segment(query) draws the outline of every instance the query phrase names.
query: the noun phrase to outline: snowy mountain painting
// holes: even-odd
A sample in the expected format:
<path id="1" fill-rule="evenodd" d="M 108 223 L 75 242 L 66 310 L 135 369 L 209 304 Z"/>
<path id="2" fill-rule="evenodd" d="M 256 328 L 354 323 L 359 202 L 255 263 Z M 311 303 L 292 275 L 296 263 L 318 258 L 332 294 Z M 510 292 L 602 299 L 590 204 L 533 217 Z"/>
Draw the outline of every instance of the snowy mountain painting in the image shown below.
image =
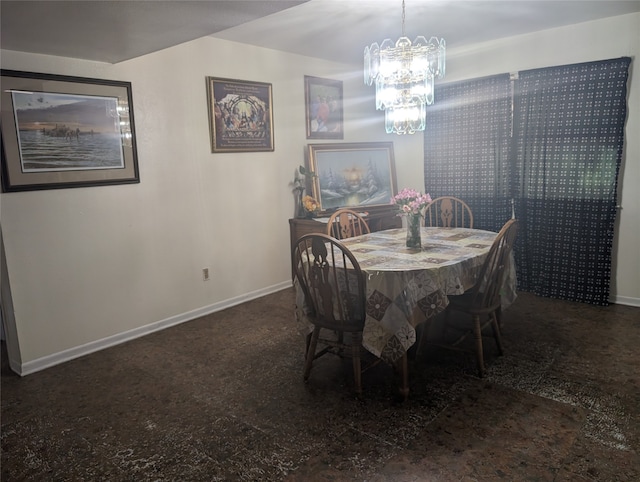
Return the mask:
<path id="1" fill-rule="evenodd" d="M 339 146 L 322 145 L 312 146 L 312 169 L 317 174 L 316 184 L 319 188 L 319 201 L 323 210 L 327 210 L 343 207 L 356 207 L 389 204 L 395 188 L 395 175 L 393 161 L 393 143 L 364 143 L 361 148 L 359 144 Z"/>

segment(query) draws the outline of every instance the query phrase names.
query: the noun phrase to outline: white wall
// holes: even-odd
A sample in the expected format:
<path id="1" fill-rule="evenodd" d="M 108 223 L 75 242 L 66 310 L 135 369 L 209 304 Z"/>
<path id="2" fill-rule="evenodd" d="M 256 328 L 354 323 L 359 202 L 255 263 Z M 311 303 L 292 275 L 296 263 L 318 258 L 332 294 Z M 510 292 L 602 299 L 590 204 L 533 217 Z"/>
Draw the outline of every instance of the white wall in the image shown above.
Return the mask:
<path id="1" fill-rule="evenodd" d="M 24 374 L 141 334 L 252 298 L 290 285 L 289 220 L 295 206 L 289 184 L 298 165 L 304 164 L 307 143 L 305 134 L 304 75 L 344 80 L 346 125 L 344 142 L 388 140 L 372 106 L 371 93 L 363 87 L 361 71 L 349 73 L 336 64 L 209 38 L 202 39 L 115 65 L 7 51 L 2 51 L 2 68 L 131 81 L 141 184 L 1 194 L 0 203 L 8 273 L 12 293 L 15 325 L 20 356 L 12 358 L 12 368 Z M 267 82 L 273 85 L 275 152 L 211 154 L 205 80 L 209 76 Z M 209 266 L 212 280 L 203 282 L 201 269 Z M 399 146 L 400 158 L 409 158 Z"/>
<path id="2" fill-rule="evenodd" d="M 19 355 L 11 358 L 12 369 L 25 374 L 162 327 L 174 324 L 290 285 L 288 218 L 293 215 L 293 199 L 289 185 L 296 167 L 303 162 L 306 144 L 318 142 L 305 139 L 304 74 L 343 80 L 345 101 L 345 139 L 331 142 L 394 141 L 398 186 L 423 189 L 422 136 L 387 136 L 384 131 L 382 115 L 374 110 L 371 89 L 363 86 L 360 67 L 349 72 L 337 64 L 209 38 L 205 38 L 115 65 L 2 50 L 1 67 L 9 69 L 131 81 L 141 184 L 1 194 L 0 213 L 8 277 L 12 294 L 14 331 Z M 636 57 L 640 49 L 637 31 L 640 16 L 636 14 L 484 45 L 471 52 L 449 52 L 447 80 L 482 76 L 495 73 L 630 55 Z M 264 153 L 211 154 L 205 84 L 206 75 L 264 82 L 273 84 L 275 151 Z M 637 135 L 640 120 L 638 84 L 632 77 L 620 228 L 613 293 L 622 301 L 640 302 L 640 253 L 636 244 L 640 236 L 638 195 L 631 190 L 639 184 L 639 149 Z M 212 280 L 202 282 L 201 268 L 210 267 Z"/>

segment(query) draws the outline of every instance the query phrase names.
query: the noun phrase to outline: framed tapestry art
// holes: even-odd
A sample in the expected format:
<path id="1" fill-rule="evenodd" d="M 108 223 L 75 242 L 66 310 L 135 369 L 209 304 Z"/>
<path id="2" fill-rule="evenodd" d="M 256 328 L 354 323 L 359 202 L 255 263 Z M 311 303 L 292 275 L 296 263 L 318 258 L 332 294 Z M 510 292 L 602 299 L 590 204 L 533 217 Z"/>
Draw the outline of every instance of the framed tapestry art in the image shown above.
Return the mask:
<path id="1" fill-rule="evenodd" d="M 388 205 L 397 190 L 393 146 L 393 142 L 373 142 L 369 143 L 323 144 L 308 144 L 309 168 L 316 174 L 313 180 L 313 197 L 319 201 L 322 212 L 341 208 L 370 207 Z"/>
<path id="2" fill-rule="evenodd" d="M 338 81 L 309 76 L 305 76 L 306 133 L 308 139 L 343 139 L 344 134 L 343 125 L 343 85 L 342 81 Z"/>
<path id="3" fill-rule="evenodd" d="M 240 152 L 274 151 L 272 85 L 266 83 L 208 77 L 206 78 L 211 144 L 212 152 Z"/>
<path id="4" fill-rule="evenodd" d="M 2 70 L 0 95 L 2 144 L 2 185 L 5 192 L 135 183 L 139 182 L 131 87 L 129 82 L 96 79 L 6 70 Z"/>

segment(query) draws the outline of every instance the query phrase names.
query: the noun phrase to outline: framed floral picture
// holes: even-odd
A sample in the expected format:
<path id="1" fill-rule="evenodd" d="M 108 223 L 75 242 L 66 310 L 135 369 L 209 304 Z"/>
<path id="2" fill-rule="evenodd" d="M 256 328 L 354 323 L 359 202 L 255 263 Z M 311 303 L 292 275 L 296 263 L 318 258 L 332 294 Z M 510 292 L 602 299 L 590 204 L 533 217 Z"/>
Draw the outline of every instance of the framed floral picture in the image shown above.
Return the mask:
<path id="1" fill-rule="evenodd" d="M 344 135 L 343 124 L 343 82 L 339 81 L 309 76 L 305 76 L 306 133 L 308 139 L 343 139 Z"/>
<path id="2" fill-rule="evenodd" d="M 206 77 L 211 144 L 212 152 L 243 152 L 274 151 L 273 117 L 272 85 L 267 83 L 229 79 Z"/>
<path id="3" fill-rule="evenodd" d="M 313 179 L 313 197 L 319 202 L 321 210 L 325 212 L 341 208 L 356 208 L 361 207 L 388 206 L 392 197 L 397 191 L 393 146 L 393 142 L 371 142 L 367 143 L 323 144 L 308 144 L 309 169 L 316 174 Z"/>
<path id="4" fill-rule="evenodd" d="M 1 70 L 2 89 L 0 93 L 2 144 L 2 184 L 5 192 L 109 185 L 140 182 L 137 159 L 131 86 L 128 82 L 17 71 Z"/>

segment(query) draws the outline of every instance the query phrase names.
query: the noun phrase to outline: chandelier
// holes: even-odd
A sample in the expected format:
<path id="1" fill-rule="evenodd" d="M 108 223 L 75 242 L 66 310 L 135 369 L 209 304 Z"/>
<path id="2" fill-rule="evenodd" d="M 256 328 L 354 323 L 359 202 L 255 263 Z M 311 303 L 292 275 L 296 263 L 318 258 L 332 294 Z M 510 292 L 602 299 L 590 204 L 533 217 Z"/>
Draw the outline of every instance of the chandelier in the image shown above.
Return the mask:
<path id="1" fill-rule="evenodd" d="M 405 0 L 402 0 L 402 36 L 394 43 L 389 39 L 385 39 L 380 46 L 375 42 L 364 49 L 364 83 L 369 86 L 375 83 L 376 93 L 376 109 L 385 111 L 385 128 L 387 133 L 412 134 L 425 129 L 426 106 L 434 103 L 434 78 L 444 78 L 445 70 L 445 41 L 432 36 L 428 43 L 424 36 L 417 36 L 413 43 L 405 35 Z"/>

